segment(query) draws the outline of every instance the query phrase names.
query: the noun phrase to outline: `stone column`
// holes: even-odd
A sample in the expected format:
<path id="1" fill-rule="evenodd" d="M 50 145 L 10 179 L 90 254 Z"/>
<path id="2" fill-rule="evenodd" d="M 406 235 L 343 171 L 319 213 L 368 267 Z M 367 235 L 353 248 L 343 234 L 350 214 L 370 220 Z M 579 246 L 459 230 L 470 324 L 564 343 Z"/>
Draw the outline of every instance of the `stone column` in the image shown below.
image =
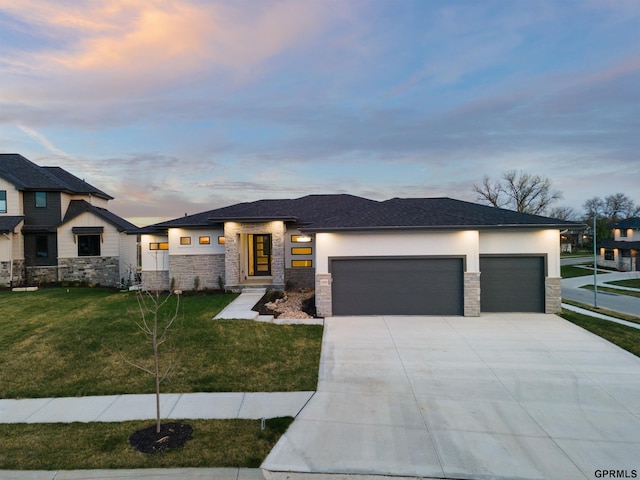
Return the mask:
<path id="1" fill-rule="evenodd" d="M 480 316 L 480 272 L 464 272 L 464 316 Z"/>
<path id="2" fill-rule="evenodd" d="M 331 288 L 332 278 L 331 274 L 321 274 L 319 273 L 315 275 L 315 298 L 317 315 L 323 317 L 328 317 L 332 316 L 332 292 Z"/>
<path id="3" fill-rule="evenodd" d="M 560 313 L 561 309 L 561 277 L 545 277 L 545 313 L 552 314 Z"/>

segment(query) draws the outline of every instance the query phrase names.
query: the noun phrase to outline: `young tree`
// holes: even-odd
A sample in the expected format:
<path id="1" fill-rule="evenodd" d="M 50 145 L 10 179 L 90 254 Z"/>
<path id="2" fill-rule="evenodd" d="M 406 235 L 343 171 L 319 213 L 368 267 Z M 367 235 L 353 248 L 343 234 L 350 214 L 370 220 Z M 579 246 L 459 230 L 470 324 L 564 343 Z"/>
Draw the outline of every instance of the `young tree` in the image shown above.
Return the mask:
<path id="1" fill-rule="evenodd" d="M 502 173 L 501 180 L 493 181 L 485 175 L 481 183 L 473 185 L 473 189 L 477 195 L 477 199 L 496 207 L 513 209 L 519 212 L 535 214 L 543 214 L 551 204 L 562 197 L 561 192 L 552 188 L 552 182 L 549 178 L 520 171 L 512 170 Z"/>
<path id="2" fill-rule="evenodd" d="M 180 291 L 172 291 L 165 296 L 161 295 L 159 291 L 154 292 L 138 290 L 137 297 L 140 319 L 135 321 L 136 324 L 151 345 L 153 355 L 148 363 L 137 363 L 130 360 L 121 355 L 124 361 L 128 364 L 152 375 L 155 381 L 156 409 L 156 433 L 160 433 L 161 427 L 160 394 L 160 384 L 169 377 L 173 367 L 172 348 L 166 348 L 167 358 L 163 363 L 161 351 L 169 341 L 172 328 L 179 315 Z M 169 302 L 175 296 L 175 307 L 171 306 Z"/>

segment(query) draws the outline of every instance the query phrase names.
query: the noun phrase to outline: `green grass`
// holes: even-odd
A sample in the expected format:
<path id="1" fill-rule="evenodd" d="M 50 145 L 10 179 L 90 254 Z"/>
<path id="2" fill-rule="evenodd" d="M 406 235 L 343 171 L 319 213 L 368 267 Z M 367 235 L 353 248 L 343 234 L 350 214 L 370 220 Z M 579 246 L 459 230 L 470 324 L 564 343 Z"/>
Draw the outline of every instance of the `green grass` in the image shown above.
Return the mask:
<path id="1" fill-rule="evenodd" d="M 640 357 L 640 330 L 622 325 L 609 321 L 598 319 L 567 310 L 563 310 L 560 316 L 565 319 L 599 336 Z"/>
<path id="2" fill-rule="evenodd" d="M 257 468 L 293 420 L 289 417 L 266 420 L 266 429 L 261 431 L 260 420 L 186 420 L 194 429 L 193 437 L 183 448 L 170 450 L 162 454 L 150 455 L 137 452 L 128 443 L 129 436 L 137 430 L 149 426 L 150 421 L 141 421 L 114 423 L 30 424 L 0 424 L 0 434 L 3 442 L 0 451 L 0 470 L 57 470 L 102 469 L 163 468 L 198 467 L 234 467 Z"/>
<path id="3" fill-rule="evenodd" d="M 561 278 L 572 278 L 586 276 L 593 276 L 593 270 L 582 268 L 576 265 L 565 265 L 561 267 Z M 605 274 L 610 272 L 604 270 L 598 269 L 598 274 Z"/>
<path id="4" fill-rule="evenodd" d="M 608 287 L 603 286 L 599 285 L 598 288 L 598 292 L 603 292 L 629 296 L 636 297 L 640 297 L 640 292 L 624 290 Z M 593 285 L 585 285 L 579 288 L 591 290 L 595 290 Z"/>
<path id="5" fill-rule="evenodd" d="M 153 377 L 124 363 L 122 357 L 141 363 L 152 360 L 151 346 L 134 323 L 140 318 L 135 293 L 122 293 L 107 289 L 75 288 L 55 288 L 23 293 L 0 291 L 0 398 L 49 397 L 145 393 L 154 393 Z M 207 295 L 181 297 L 179 318 L 172 336 L 174 370 L 169 381 L 162 384 L 162 392 L 169 393 L 232 391 L 295 391 L 316 390 L 322 331 L 322 326 L 289 325 L 285 326 L 239 320 L 221 321 L 211 319 L 236 296 L 229 294 Z"/>
<path id="6" fill-rule="evenodd" d="M 640 278 L 635 278 L 637 279 L 629 279 L 616 281 L 606 282 L 606 283 L 620 286 L 634 288 L 639 288 L 640 290 Z"/>
<path id="7" fill-rule="evenodd" d="M 565 299 L 563 298 L 561 302 L 572 305 L 588 310 L 619 319 L 636 323 L 640 323 L 640 316 L 636 316 L 618 312 L 599 307 L 597 309 L 589 305 L 574 301 Z"/>

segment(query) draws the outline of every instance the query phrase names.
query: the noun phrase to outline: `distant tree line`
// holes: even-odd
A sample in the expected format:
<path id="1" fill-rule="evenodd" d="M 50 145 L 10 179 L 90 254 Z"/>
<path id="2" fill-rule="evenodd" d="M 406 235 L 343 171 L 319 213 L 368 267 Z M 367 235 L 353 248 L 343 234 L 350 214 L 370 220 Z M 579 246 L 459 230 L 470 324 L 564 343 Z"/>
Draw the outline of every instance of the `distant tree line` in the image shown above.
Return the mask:
<path id="1" fill-rule="evenodd" d="M 573 208 L 564 206 L 551 206 L 562 198 L 562 192 L 553 188 L 552 181 L 547 177 L 514 170 L 510 170 L 502 174 L 496 181 L 485 174 L 481 182 L 473 185 L 473 189 L 479 202 L 497 207 L 511 209 L 519 212 L 543 215 L 562 220 L 581 222 L 589 226 L 593 224 L 594 215 L 597 215 L 596 225 L 598 232 L 598 239 L 610 238 L 612 226 L 620 220 L 633 217 L 640 216 L 640 208 L 633 200 L 623 193 L 615 193 L 604 198 L 594 197 L 585 201 L 583 205 L 584 212 L 580 213 Z"/>

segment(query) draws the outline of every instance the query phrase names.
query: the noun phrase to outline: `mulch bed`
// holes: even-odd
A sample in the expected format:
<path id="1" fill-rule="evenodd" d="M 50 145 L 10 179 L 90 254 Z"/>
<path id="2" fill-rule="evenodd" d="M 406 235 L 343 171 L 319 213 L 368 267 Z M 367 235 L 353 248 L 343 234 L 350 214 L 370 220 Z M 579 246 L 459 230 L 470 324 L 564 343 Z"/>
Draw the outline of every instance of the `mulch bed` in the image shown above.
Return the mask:
<path id="1" fill-rule="evenodd" d="M 129 439 L 130 445 L 135 449 L 143 453 L 152 454 L 161 453 L 169 449 L 180 448 L 184 446 L 188 440 L 192 439 L 193 429 L 190 425 L 182 423 L 165 423 L 161 425 L 160 433 L 156 433 L 156 425 L 151 426 L 137 431 L 132 434 Z"/>

